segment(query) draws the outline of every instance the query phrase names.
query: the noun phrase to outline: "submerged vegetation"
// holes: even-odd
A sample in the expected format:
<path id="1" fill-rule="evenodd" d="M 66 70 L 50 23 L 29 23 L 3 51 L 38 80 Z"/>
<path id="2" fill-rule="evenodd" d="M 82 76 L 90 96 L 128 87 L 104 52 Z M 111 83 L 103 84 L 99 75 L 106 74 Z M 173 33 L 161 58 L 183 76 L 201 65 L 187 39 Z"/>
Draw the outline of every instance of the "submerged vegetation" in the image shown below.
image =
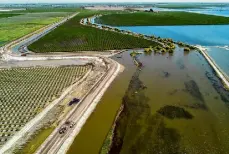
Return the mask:
<path id="1" fill-rule="evenodd" d="M 185 85 L 185 91 L 187 92 L 197 100 L 191 105 L 189 107 L 193 108 L 197 108 L 206 110 L 207 108 L 207 106 L 206 106 L 204 98 L 197 84 L 194 80 L 190 80 L 190 81 L 184 83 Z"/>
<path id="2" fill-rule="evenodd" d="M 182 153 L 180 147 L 180 135 L 176 130 L 171 128 L 167 128 L 164 122 L 163 117 L 159 114 L 152 114 L 148 102 L 149 100 L 144 93 L 144 88 L 142 88 L 144 84 L 139 80 L 139 76 L 142 71 L 138 68 L 132 77 L 129 86 L 124 97 L 123 98 L 123 102 L 124 108 L 120 116 L 117 120 L 112 144 L 109 154 L 127 154 L 150 153 L 175 153 L 177 154 Z"/>
<path id="3" fill-rule="evenodd" d="M 169 105 L 167 105 L 163 107 L 158 110 L 157 112 L 166 117 L 170 119 L 181 118 L 190 119 L 194 118 L 193 117 L 189 112 L 184 109 L 183 108 Z"/>
<path id="4" fill-rule="evenodd" d="M 133 51 L 130 53 L 130 56 L 134 58 L 135 57 L 140 54 L 141 54 L 141 52 Z"/>
<path id="5" fill-rule="evenodd" d="M 105 15 L 97 19 L 96 22 L 103 24 L 115 26 L 150 26 L 148 25 L 154 26 L 175 25 L 216 25 L 229 24 L 229 17 L 223 17 L 219 16 L 209 15 L 194 13 L 185 12 L 173 11 L 175 12 L 170 11 L 166 12 L 167 11 L 160 11 L 162 12 L 154 13 L 149 13 L 143 12 L 131 13 L 115 14 Z"/>

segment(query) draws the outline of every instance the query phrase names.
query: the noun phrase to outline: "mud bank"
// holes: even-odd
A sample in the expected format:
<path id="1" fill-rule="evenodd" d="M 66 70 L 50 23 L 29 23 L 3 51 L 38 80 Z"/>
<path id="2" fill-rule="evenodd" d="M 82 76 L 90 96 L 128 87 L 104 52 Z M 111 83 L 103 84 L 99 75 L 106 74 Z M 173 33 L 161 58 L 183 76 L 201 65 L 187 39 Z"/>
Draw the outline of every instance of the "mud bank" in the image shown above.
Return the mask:
<path id="1" fill-rule="evenodd" d="M 94 98 L 92 102 L 80 119 L 76 127 L 73 131 L 73 132 L 67 139 L 61 147 L 58 152 L 58 154 L 60 154 L 67 153 L 67 152 L 72 144 L 75 138 L 78 134 L 83 126 L 86 122 L 89 117 L 95 109 L 97 105 L 101 99 L 107 89 L 113 81 L 123 68 L 121 68 L 122 66 L 116 62 L 112 60 L 115 64 L 114 68 L 110 68 L 112 69 L 106 77 L 100 84 L 97 88 L 98 93 L 97 93 L 95 98 Z"/>

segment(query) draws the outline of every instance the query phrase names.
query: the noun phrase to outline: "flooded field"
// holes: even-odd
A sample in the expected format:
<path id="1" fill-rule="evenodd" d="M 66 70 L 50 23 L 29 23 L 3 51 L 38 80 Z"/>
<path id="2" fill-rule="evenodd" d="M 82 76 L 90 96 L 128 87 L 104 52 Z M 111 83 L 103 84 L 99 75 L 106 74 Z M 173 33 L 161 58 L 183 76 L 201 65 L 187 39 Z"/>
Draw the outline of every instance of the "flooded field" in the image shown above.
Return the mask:
<path id="1" fill-rule="evenodd" d="M 113 121 L 121 103 L 124 103 L 124 109 L 117 123 L 114 141 L 110 153 L 121 153 L 125 154 L 130 153 L 193 153 L 197 154 L 208 153 L 227 153 L 229 149 L 229 126 L 228 122 L 229 114 L 229 93 L 224 90 L 223 86 L 201 54 L 194 51 L 189 53 L 185 52 L 181 48 L 177 48 L 173 55 L 168 53 L 163 55 L 159 54 L 141 55 L 137 58 L 143 63 L 144 67 L 140 70 L 135 66 L 128 52 L 123 53 L 121 58 L 113 58 L 125 66 L 125 71 L 119 76 L 108 90 L 93 114 L 77 137 L 69 153 L 99 153 L 101 147 L 105 138 L 111 127 Z"/>
<path id="2" fill-rule="evenodd" d="M 172 55 L 167 54 L 163 55 L 142 55 L 138 58 L 144 65 L 143 69 L 135 71 L 129 84 L 129 87 L 123 98 L 124 109 L 117 123 L 114 141 L 110 153 L 120 153 L 124 154 L 131 153 L 191 153 L 227 153 L 229 149 L 229 123 L 228 125 L 229 112 L 228 108 L 229 94 L 223 88 L 221 84 L 210 67 L 198 52 L 184 53 L 182 49 L 179 49 Z M 143 88 L 145 85 L 147 88 Z"/>
<path id="3" fill-rule="evenodd" d="M 154 35 L 159 36 L 163 38 L 171 38 L 176 41 L 181 41 L 189 44 L 205 46 L 203 47 L 208 49 L 207 50 L 207 51 L 212 58 L 223 71 L 229 76 L 228 58 L 229 58 L 228 50 L 229 38 L 229 34 L 226 29 L 228 29 L 229 25 L 191 25 L 187 26 L 133 26 L 119 27 L 120 29 L 133 31 L 134 32 L 149 35 Z"/>

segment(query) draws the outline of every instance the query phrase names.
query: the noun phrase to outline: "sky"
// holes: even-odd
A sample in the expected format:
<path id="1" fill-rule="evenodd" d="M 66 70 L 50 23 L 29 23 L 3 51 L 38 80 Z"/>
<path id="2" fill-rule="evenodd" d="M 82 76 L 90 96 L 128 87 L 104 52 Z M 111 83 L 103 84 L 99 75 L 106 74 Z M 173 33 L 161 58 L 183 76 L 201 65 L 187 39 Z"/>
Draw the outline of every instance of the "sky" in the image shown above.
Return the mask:
<path id="1" fill-rule="evenodd" d="M 229 2 L 229 0 L 0 0 L 0 3 L 80 3 L 97 2 Z"/>

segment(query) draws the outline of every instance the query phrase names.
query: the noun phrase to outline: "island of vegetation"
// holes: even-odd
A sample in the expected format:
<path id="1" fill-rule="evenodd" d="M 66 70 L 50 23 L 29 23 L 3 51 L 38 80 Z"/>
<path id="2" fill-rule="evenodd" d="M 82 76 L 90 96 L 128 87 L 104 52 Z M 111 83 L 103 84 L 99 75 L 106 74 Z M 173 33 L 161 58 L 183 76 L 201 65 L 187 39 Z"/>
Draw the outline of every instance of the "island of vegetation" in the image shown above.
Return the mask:
<path id="1" fill-rule="evenodd" d="M 139 12 L 133 13 L 113 14 L 105 15 L 97 19 L 96 20 L 97 23 L 108 25 L 117 26 L 155 26 L 176 25 L 220 25 L 229 24 L 229 18 L 227 17 L 218 16 L 201 14 L 195 13 L 184 12 L 172 11 L 163 11 L 159 12 L 154 12 L 156 13 L 148 12 Z"/>

